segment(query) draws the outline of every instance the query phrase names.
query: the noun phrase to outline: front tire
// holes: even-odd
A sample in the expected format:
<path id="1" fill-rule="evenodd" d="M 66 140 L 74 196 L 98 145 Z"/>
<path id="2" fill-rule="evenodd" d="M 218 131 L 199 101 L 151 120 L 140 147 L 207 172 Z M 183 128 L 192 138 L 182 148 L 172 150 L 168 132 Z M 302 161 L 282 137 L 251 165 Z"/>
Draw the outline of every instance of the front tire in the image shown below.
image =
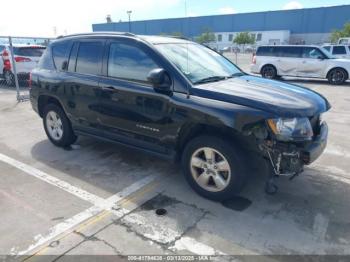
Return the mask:
<path id="1" fill-rule="evenodd" d="M 67 147 L 74 143 L 77 139 L 77 137 L 74 133 L 70 122 L 62 108 L 54 104 L 50 104 L 45 107 L 43 115 L 43 122 L 45 131 L 50 141 L 55 145 L 59 147 Z"/>
<path id="2" fill-rule="evenodd" d="M 194 139 L 187 144 L 182 155 L 182 167 L 186 179 L 192 188 L 200 195 L 206 198 L 216 201 L 221 201 L 229 199 L 238 193 L 239 193 L 243 186 L 246 178 L 246 168 L 243 153 L 244 152 L 238 151 L 229 143 L 223 139 L 212 136 L 201 136 Z"/>
<path id="3" fill-rule="evenodd" d="M 264 66 L 261 70 L 261 74 L 263 78 L 272 79 L 278 78 L 277 77 L 277 71 L 275 67 L 271 65 L 268 65 Z"/>
<path id="4" fill-rule="evenodd" d="M 333 85 L 339 85 L 344 84 L 348 77 L 346 71 L 344 69 L 340 68 L 335 68 L 330 71 L 328 75 L 328 82 Z"/>

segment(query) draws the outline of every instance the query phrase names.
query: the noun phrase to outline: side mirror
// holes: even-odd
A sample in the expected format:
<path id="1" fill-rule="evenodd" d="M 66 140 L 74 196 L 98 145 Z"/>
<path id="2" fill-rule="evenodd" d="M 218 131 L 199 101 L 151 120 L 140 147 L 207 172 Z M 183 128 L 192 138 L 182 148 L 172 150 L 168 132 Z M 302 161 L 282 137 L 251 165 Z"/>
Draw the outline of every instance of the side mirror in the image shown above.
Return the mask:
<path id="1" fill-rule="evenodd" d="M 325 58 L 325 57 L 320 55 L 320 56 L 317 57 L 317 59 L 322 60 L 326 59 Z"/>
<path id="2" fill-rule="evenodd" d="M 150 73 L 149 72 L 147 79 L 153 86 L 156 90 L 163 91 L 171 91 L 171 80 L 167 72 L 162 68 L 158 68 L 151 70 Z"/>

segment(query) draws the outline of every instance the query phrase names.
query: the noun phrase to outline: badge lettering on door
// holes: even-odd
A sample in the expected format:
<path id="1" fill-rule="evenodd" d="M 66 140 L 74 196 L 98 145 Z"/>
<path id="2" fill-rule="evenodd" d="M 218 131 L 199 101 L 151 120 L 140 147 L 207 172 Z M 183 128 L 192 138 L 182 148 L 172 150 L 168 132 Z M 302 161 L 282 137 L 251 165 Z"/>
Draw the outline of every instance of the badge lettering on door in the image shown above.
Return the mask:
<path id="1" fill-rule="evenodd" d="M 138 124 L 137 123 L 136 127 L 147 130 L 154 132 L 160 132 L 160 130 L 155 128 L 150 127 Z"/>

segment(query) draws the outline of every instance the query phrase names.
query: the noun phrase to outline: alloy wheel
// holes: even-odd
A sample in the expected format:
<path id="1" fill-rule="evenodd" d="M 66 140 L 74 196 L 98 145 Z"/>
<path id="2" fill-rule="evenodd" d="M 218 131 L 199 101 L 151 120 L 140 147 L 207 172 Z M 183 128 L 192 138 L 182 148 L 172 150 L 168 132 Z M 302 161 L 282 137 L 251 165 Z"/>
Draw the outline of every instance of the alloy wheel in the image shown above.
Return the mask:
<path id="1" fill-rule="evenodd" d="M 345 80 L 345 73 L 341 70 L 334 70 L 331 74 L 331 81 L 336 84 L 343 83 Z"/>
<path id="2" fill-rule="evenodd" d="M 48 132 L 51 138 L 57 141 L 61 139 L 63 136 L 63 128 L 62 121 L 60 117 L 57 113 L 53 111 L 49 111 L 46 116 L 46 124 Z"/>
<path id="3" fill-rule="evenodd" d="M 222 191 L 229 185 L 231 178 L 231 168 L 227 160 L 221 153 L 216 150 L 208 147 L 204 147 L 200 148 L 193 153 L 190 163 L 191 173 L 194 179 L 199 186 L 208 191 L 213 192 L 217 192 Z"/>

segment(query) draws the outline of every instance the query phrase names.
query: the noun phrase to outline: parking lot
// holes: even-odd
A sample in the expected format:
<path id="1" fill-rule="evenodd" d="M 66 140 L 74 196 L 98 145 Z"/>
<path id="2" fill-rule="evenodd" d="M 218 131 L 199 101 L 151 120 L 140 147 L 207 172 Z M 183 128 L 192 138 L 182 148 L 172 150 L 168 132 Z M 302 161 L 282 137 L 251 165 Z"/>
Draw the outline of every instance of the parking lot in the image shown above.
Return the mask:
<path id="1" fill-rule="evenodd" d="M 205 255 L 275 255 L 308 254 L 350 255 L 350 136 L 350 83 L 340 86 L 331 86 L 326 81 L 314 80 L 287 79 L 282 81 L 303 85 L 323 94 L 332 103 L 332 109 L 324 117 L 330 127 L 329 142 L 325 153 L 302 174 L 291 182 L 286 178 L 278 178 L 279 191 L 275 196 L 265 195 L 264 188 L 265 179 L 259 169 L 251 176 L 249 183 L 240 196 L 225 203 L 211 202 L 195 194 L 187 184 L 178 165 L 129 149 L 81 136 L 75 145 L 67 149 L 61 149 L 53 146 L 46 137 L 41 120 L 32 110 L 29 102 L 16 103 L 16 91 L 9 88 L 0 88 L 0 172 L 2 180 L 0 184 L 0 209 L 2 216 L 0 226 L 0 255 L 29 255 L 28 260 L 41 260 L 31 255 L 50 255 L 63 260 L 65 255 L 162 255 L 171 254 L 190 255 L 194 254 Z M 250 54 L 240 58 L 239 67 L 248 72 Z M 167 212 L 162 215 L 157 215 L 162 209 Z"/>

